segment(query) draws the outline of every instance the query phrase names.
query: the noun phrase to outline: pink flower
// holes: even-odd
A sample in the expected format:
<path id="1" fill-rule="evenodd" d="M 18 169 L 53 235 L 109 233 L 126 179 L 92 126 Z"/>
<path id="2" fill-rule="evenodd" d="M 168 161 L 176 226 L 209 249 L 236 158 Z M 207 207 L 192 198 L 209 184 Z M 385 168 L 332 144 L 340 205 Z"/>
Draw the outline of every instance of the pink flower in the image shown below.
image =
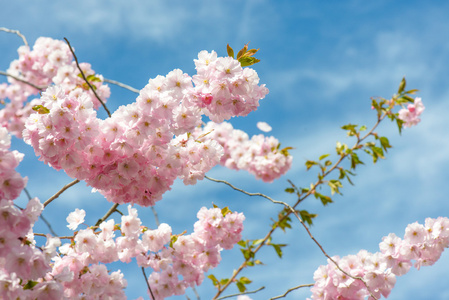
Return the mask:
<path id="1" fill-rule="evenodd" d="M 405 128 L 410 127 L 416 125 L 421 121 L 419 117 L 424 110 L 425 108 L 423 104 L 422 103 L 421 98 L 415 98 L 414 104 L 408 104 L 407 109 L 404 108 L 400 110 L 398 114 L 398 118 L 403 121 L 404 121 L 403 127 Z"/>

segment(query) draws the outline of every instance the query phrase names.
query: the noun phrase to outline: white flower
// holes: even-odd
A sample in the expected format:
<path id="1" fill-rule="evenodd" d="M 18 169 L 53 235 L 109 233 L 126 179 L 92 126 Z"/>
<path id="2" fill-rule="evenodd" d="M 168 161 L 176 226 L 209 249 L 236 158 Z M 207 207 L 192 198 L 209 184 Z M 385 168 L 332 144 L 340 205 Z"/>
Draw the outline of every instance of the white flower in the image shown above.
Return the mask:
<path id="1" fill-rule="evenodd" d="M 79 226 L 78 225 L 84 222 L 84 218 L 86 214 L 86 213 L 82 208 L 81 210 L 77 208 L 73 213 L 72 211 L 66 219 L 69 224 L 67 227 L 72 230 L 77 230 L 75 229 Z"/>

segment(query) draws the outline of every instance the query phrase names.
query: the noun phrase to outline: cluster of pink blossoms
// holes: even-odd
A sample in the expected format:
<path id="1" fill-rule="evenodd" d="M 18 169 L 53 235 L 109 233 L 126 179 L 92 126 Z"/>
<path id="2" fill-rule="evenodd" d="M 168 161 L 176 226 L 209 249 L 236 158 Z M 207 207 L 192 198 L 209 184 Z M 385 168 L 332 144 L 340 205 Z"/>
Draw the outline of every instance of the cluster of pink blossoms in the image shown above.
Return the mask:
<path id="1" fill-rule="evenodd" d="M 342 258 L 332 257 L 342 269 L 353 277 L 361 277 L 367 284 L 373 295 L 379 300 L 381 296 L 388 297 L 396 281 L 396 277 L 406 274 L 413 265 L 418 269 L 422 266 L 432 265 L 438 260 L 445 248 L 449 247 L 449 218 L 441 217 L 435 219 L 427 218 L 424 225 L 416 223 L 409 224 L 405 231 L 404 240 L 391 233 L 383 238 L 379 246 L 380 252 L 372 254 L 363 249 L 356 255 L 350 255 Z M 353 278 L 341 272 L 332 262 L 328 260 L 328 265 L 319 267 L 314 274 L 315 285 L 311 289 L 313 294 L 311 299 L 337 299 L 356 300 L 363 299 L 371 295 L 362 281 Z"/>
<path id="2" fill-rule="evenodd" d="M 87 294 L 84 290 L 91 285 L 78 278 L 78 274 L 83 274 L 84 268 L 90 264 L 109 263 L 119 260 L 128 263 L 135 257 L 139 266 L 150 267 L 154 270 L 148 280 L 155 299 L 163 299 L 170 296 L 184 294 L 187 287 L 201 284 L 204 278 L 204 273 L 217 266 L 221 258 L 220 253 L 222 249 L 231 249 L 241 238 L 244 216 L 240 213 L 223 212 L 219 208 L 206 209 L 205 207 L 201 208 L 197 215 L 199 220 L 194 224 L 194 232 L 189 235 L 173 236 L 170 226 L 163 223 L 156 229 L 152 230 L 141 226 L 141 222 L 137 215 L 137 210 L 128 206 L 128 216 L 122 216 L 120 227 L 114 224 L 112 219 L 100 225 L 101 232 L 95 232 L 90 228 L 78 231 L 74 239 L 75 244 L 66 244 L 60 247 L 60 251 L 65 255 L 61 258 L 57 257 L 51 274 L 56 277 L 69 271 L 76 275 L 71 281 L 63 282 L 65 296 L 70 298 L 83 293 Z M 114 230 L 120 228 L 121 236 L 115 238 Z M 74 225 L 80 223 L 84 216 L 80 216 Z M 120 281 L 114 281 L 115 286 Z"/>
<path id="3" fill-rule="evenodd" d="M 0 299 L 57 299 L 48 297 L 50 292 L 56 287 L 53 281 L 40 280 L 51 270 L 50 259 L 56 254 L 55 250 L 59 240 L 48 237 L 47 244 L 41 248 L 36 248 L 32 230 L 33 225 L 37 220 L 44 207 L 37 198 L 30 199 L 25 209 L 21 210 L 15 206 L 13 200 L 18 197 L 26 183 L 26 178 L 22 178 L 15 170 L 24 155 L 15 151 L 9 151 L 10 137 L 5 128 L 0 128 L 0 180 L 1 184 L 0 195 L 0 246 Z M 32 287 L 23 288 L 30 281 L 35 283 Z"/>
<path id="4" fill-rule="evenodd" d="M 195 184 L 197 180 L 203 179 L 206 172 L 219 163 L 223 153 L 223 146 L 213 139 L 196 140 L 189 134 L 202 124 L 201 117 L 203 113 L 216 120 L 221 120 L 233 116 L 244 115 L 257 108 L 259 100 L 265 96 L 267 89 L 263 86 L 258 86 L 258 77 L 254 70 L 246 68 L 242 69 L 239 62 L 231 58 L 217 58 L 215 52 L 209 54 L 203 50 L 196 61 L 199 76 L 208 76 L 209 84 L 199 84 L 193 87 L 192 78 L 178 69 L 172 71 L 166 76 L 158 76 L 150 81 L 142 90 L 134 103 L 121 107 L 109 118 L 105 120 L 98 119 L 92 104 L 92 99 L 84 93 L 67 93 L 64 87 L 58 85 L 49 87 L 42 95 L 39 104 L 42 110 L 31 115 L 26 122 L 23 134 L 24 141 L 33 146 L 36 154 L 46 163 L 57 169 L 64 169 L 69 176 L 85 181 L 91 186 L 102 193 L 108 200 L 117 203 L 137 203 L 144 206 L 154 205 L 170 187 L 176 178 L 180 178 L 186 184 Z M 246 169 L 266 181 L 271 181 L 284 173 L 290 167 L 291 157 L 279 154 L 276 147 L 278 143 L 276 139 L 259 136 L 253 138 L 246 148 L 254 155 L 245 159 L 247 166 L 239 165 L 239 169 Z M 207 95 L 208 99 L 219 99 L 206 104 L 202 103 L 202 95 Z M 238 149 L 226 145 L 227 153 Z"/>
<path id="5" fill-rule="evenodd" d="M 28 178 L 22 178 L 19 173 L 15 171 L 15 169 L 23 159 L 23 154 L 15 150 L 11 151 L 9 150 L 11 141 L 11 138 L 6 128 L 0 127 L 0 199 L 12 200 L 18 197 L 21 192 L 25 186 Z"/>
<path id="6" fill-rule="evenodd" d="M 99 107 L 100 103 L 95 97 L 93 93 L 83 79 L 73 60 L 72 54 L 69 48 L 65 42 L 48 38 L 41 37 L 36 40 L 32 50 L 27 46 L 21 46 L 18 50 L 19 58 L 11 63 L 7 73 L 31 83 L 39 87 L 46 87 L 53 83 L 59 85 L 63 89 L 66 94 L 78 95 L 81 93 L 86 93 L 94 104 L 95 108 Z M 6 83 L 0 84 L 0 102 L 6 99 L 10 100 L 0 112 L 0 125 L 9 129 L 8 131 L 20 138 L 22 135 L 26 118 L 32 113 L 32 107 L 37 103 L 37 99 L 26 103 L 27 98 L 38 93 L 39 90 L 29 85 L 15 79 L 8 77 L 9 84 Z M 103 84 L 103 77 L 94 73 L 89 63 L 81 63 L 80 66 L 86 76 L 88 76 L 90 83 L 94 86 L 99 96 L 105 103 L 110 94 L 109 86 Z"/>
<path id="7" fill-rule="evenodd" d="M 407 108 L 402 108 L 398 113 L 398 118 L 403 121 L 404 121 L 403 127 L 407 128 L 418 124 L 421 120 L 419 117 L 424 110 L 425 108 L 423 104 L 422 103 L 421 98 L 415 98 L 414 103 L 415 104 L 408 104 Z"/>
<path id="8" fill-rule="evenodd" d="M 120 225 L 116 225 L 112 219 L 100 224 L 98 233 L 91 228 L 78 231 L 71 242 L 61 246 L 59 238 L 48 237 L 45 246 L 36 247 L 32 228 L 44 208 L 37 198 L 31 199 L 23 211 L 15 207 L 13 202 L 25 185 L 25 180 L 14 169 L 17 165 L 13 158 L 22 155 L 15 152 L 8 152 L 10 139 L 5 128 L 0 128 L 0 162 L 4 163 L 1 174 L 16 174 L 21 180 L 13 190 L 3 189 L 0 198 L 0 281 L 0 299 L 36 299 L 49 300 L 72 299 L 126 299 L 124 289 L 127 284 L 120 270 L 113 272 L 108 271 L 105 264 L 120 261 L 128 263 L 135 257 L 140 266 L 154 268 L 148 280 L 157 299 L 161 299 L 176 294 L 183 294 L 187 287 L 201 284 L 205 272 L 219 264 L 221 249 L 231 249 L 241 238 L 244 216 L 240 213 L 232 213 L 227 210 L 202 208 L 198 213 L 198 220 L 194 226 L 194 232 L 190 235 L 172 236 L 172 230 L 166 223 L 153 230 L 143 227 L 135 209 L 128 207 L 128 215 L 122 216 Z M 84 221 L 85 211 L 76 209 L 67 219 L 69 223 L 68 227 L 74 230 Z M 115 230 L 120 230 L 120 236 L 115 238 Z"/>
<path id="9" fill-rule="evenodd" d="M 244 132 L 233 128 L 231 124 L 226 122 L 219 124 L 210 122 L 200 131 L 198 131 L 194 134 L 208 134 L 204 137 L 217 141 L 224 148 L 224 154 L 221 159 L 220 163 L 228 168 L 238 170 L 245 170 L 253 174 L 258 178 L 266 182 L 271 182 L 287 172 L 291 168 L 292 156 L 286 151 L 281 151 L 279 141 L 273 137 L 266 137 L 261 134 L 253 136 L 250 140 L 248 135 Z"/>
<path id="10" fill-rule="evenodd" d="M 202 109 L 203 113 L 213 121 L 219 123 L 234 116 L 246 116 L 252 111 L 256 110 L 259 105 L 259 100 L 265 97 L 269 90 L 264 85 L 258 86 L 259 78 L 256 72 L 250 68 L 242 68 L 240 62 L 230 57 L 217 57 L 216 51 L 208 52 L 204 50 L 199 53 L 198 58 L 195 62 L 197 74 L 192 77 L 195 86 L 191 100 Z"/>

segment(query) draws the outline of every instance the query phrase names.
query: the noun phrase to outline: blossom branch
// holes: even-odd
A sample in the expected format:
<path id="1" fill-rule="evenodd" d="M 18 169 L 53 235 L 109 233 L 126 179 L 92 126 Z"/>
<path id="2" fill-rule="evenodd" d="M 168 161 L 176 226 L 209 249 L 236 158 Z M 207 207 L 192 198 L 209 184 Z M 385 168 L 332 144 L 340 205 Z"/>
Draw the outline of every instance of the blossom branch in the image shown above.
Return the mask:
<path id="1" fill-rule="evenodd" d="M 0 75 L 7 76 L 5 77 L 10 77 L 14 79 L 30 86 L 40 91 L 42 91 L 47 87 L 38 86 L 32 83 L 18 77 L 3 71 L 0 71 Z"/>
<path id="2" fill-rule="evenodd" d="M 315 192 L 317 187 L 324 183 L 323 179 L 339 167 L 339 165 L 350 155 L 347 153 L 341 153 L 340 157 L 336 163 L 331 168 L 326 171 L 322 171 L 320 178 L 306 193 L 298 197 L 297 202 L 292 206 L 290 206 L 284 202 L 275 200 L 270 197 L 260 193 L 249 193 L 232 185 L 226 181 L 214 179 L 204 176 L 208 179 L 212 181 L 224 183 L 236 190 L 250 196 L 261 196 L 271 201 L 271 202 L 284 205 L 287 209 L 285 214 L 280 218 L 278 222 L 284 221 L 293 212 L 300 222 L 307 231 L 310 237 L 318 246 L 325 256 L 331 260 L 337 267 L 341 271 L 346 275 L 352 277 L 350 278 L 361 280 L 367 288 L 371 295 L 376 299 L 368 287 L 365 281 L 361 278 L 354 277 L 342 270 L 334 260 L 327 254 L 319 243 L 313 236 L 310 231 L 302 220 L 297 214 L 295 208 L 304 200 Z M 351 149 L 353 151 L 360 148 L 362 142 L 370 136 L 373 135 L 375 130 L 383 119 L 387 116 L 388 112 L 378 115 L 377 121 L 370 131 L 362 137 L 357 136 L 357 141 Z M 250 259 L 248 256 L 245 260 L 233 274 L 229 281 L 221 288 L 220 287 L 213 299 L 217 299 L 221 294 L 233 281 L 236 277 L 247 265 L 247 263 Z M 273 226 L 266 236 L 262 239 L 260 244 L 253 250 L 254 256 L 266 243 L 278 226 Z"/>
<path id="3" fill-rule="evenodd" d="M 50 203 L 57 198 L 66 190 L 72 186 L 80 182 L 78 179 L 75 180 L 66 185 L 62 188 L 55 194 L 43 203 L 44 207 L 44 208 Z"/>
<path id="4" fill-rule="evenodd" d="M 220 300 L 233 297 L 237 296 L 250 294 L 254 294 L 266 288 L 263 286 L 258 289 L 253 291 L 244 292 L 235 294 L 233 294 L 229 295 L 218 298 L 215 300 Z"/>
<path id="5" fill-rule="evenodd" d="M 24 35 L 18 30 L 14 30 L 3 27 L 0 27 L 0 31 L 2 31 L 15 34 L 22 38 L 23 42 L 24 42 L 25 46 L 29 47 L 28 43 Z"/>
<path id="6" fill-rule="evenodd" d="M 366 287 L 373 299 L 377 299 L 373 294 L 365 281 L 360 277 L 355 277 L 351 275 L 342 269 L 341 268 L 336 261 L 331 258 L 326 252 L 319 242 L 315 238 L 307 226 L 297 213 L 295 209 L 283 201 L 279 201 L 275 200 L 270 197 L 260 193 L 250 193 L 243 190 L 234 186 L 230 183 L 223 180 L 219 180 L 210 178 L 206 176 L 204 176 L 208 179 L 212 181 L 224 183 L 236 190 L 250 196 L 260 196 L 265 198 L 276 204 L 281 204 L 285 206 L 288 210 L 286 214 L 280 221 L 284 219 L 291 213 L 293 213 L 301 224 L 305 229 L 310 237 L 320 249 L 327 258 L 334 263 L 337 268 L 346 275 L 356 280 L 360 280 Z M 213 299 L 217 299 L 216 297 L 220 295 L 230 284 L 236 277 L 238 273 L 246 267 L 246 264 L 250 258 L 249 258 L 244 261 L 233 275 L 229 280 L 216 294 Z M 268 234 L 264 237 L 258 247 L 253 250 L 254 255 L 256 254 L 271 236 L 278 226 L 272 228 Z"/>
<path id="7" fill-rule="evenodd" d="M 278 299 L 286 297 L 288 293 L 289 294 L 292 291 L 302 288 L 307 287 L 311 287 L 315 284 L 305 284 L 301 285 L 291 288 L 288 290 L 282 295 L 277 296 L 272 298 L 269 299 L 271 300 Z"/>
<path id="8" fill-rule="evenodd" d="M 87 79 L 83 71 L 80 66 L 77 58 L 67 38 L 64 38 L 64 39 L 69 47 L 69 48 L 71 52 L 74 57 L 77 67 L 86 83 L 92 91 L 96 97 L 102 105 L 106 111 L 109 117 L 111 117 L 111 114 L 105 104 L 98 95 L 95 90 L 91 84 Z"/>

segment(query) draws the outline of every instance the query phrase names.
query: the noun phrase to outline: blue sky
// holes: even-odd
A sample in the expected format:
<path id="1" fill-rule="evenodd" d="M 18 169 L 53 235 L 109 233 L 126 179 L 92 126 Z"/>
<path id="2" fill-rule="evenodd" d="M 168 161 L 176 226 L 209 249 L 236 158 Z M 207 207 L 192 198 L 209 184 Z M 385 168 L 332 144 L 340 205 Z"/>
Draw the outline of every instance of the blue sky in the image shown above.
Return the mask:
<path id="1" fill-rule="evenodd" d="M 305 172 L 304 161 L 333 151 L 336 141 L 352 143 L 338 127 L 350 123 L 372 125 L 375 117 L 370 107 L 370 97 L 383 96 L 388 98 L 395 92 L 402 77 L 406 76 L 409 88 L 418 88 L 426 108 L 420 126 L 404 130 L 401 137 L 392 124 L 385 124 L 378 130 L 389 138 L 393 147 L 385 160 L 373 166 L 369 157 L 364 157 L 365 165 L 358 168 L 354 186 L 344 186 L 343 197 L 335 197 L 335 203 L 324 207 L 314 199 L 305 200 L 303 208 L 319 214 L 311 231 L 329 254 L 343 256 L 357 253 L 360 248 L 375 252 L 382 237 L 392 232 L 402 237 L 406 225 L 417 221 L 422 223 L 426 217 L 449 216 L 449 203 L 447 193 L 449 134 L 448 118 L 449 108 L 449 50 L 447 14 L 449 3 L 442 1 L 200 1 L 75 1 L 19 1 L 4 1 L 0 14 L 0 26 L 20 30 L 32 45 L 38 36 L 69 39 L 80 61 L 89 62 L 97 73 L 141 89 L 149 79 L 177 68 L 194 75 L 193 60 L 201 50 L 215 50 L 224 57 L 227 42 L 236 49 L 249 42 L 251 47 L 260 48 L 258 56 L 262 61 L 254 67 L 270 91 L 258 110 L 245 118 L 231 119 L 234 127 L 244 130 L 251 135 L 260 133 L 256 127 L 257 121 L 267 121 L 273 128 L 272 134 L 280 140 L 283 146 L 293 146 L 294 163 L 287 175 L 271 184 L 264 184 L 246 173 L 215 168 L 208 174 L 212 177 L 227 180 L 248 191 L 265 193 L 276 199 L 292 203 L 295 199 L 283 192 L 289 179 L 299 186 L 308 186 L 314 178 L 314 172 Z M 170 224 L 176 232 L 191 231 L 198 209 L 215 203 L 246 214 L 244 239 L 260 239 L 268 230 L 269 219 L 276 215 L 278 208 L 265 200 L 247 197 L 217 183 L 203 181 L 194 186 L 175 185 L 156 206 L 161 221 Z M 289 244 L 281 261 L 271 249 L 263 250 L 260 258 L 266 265 L 247 270 L 243 275 L 255 280 L 248 288 L 267 287 L 252 299 L 265 299 L 279 295 L 292 286 L 311 283 L 314 270 L 327 260 L 297 223 L 287 234 L 277 233 L 273 241 Z M 448 271 L 449 255 L 445 252 L 436 265 L 399 277 L 390 299 L 449 299 Z M 80 182 L 51 204 L 44 212 L 60 235 L 69 234 L 64 221 L 68 213 L 79 206 L 87 210 L 87 222 L 94 223 L 111 205 Z M 12 146 L 27 155 L 18 171 L 29 177 L 28 190 L 44 201 L 71 180 L 62 172 L 57 172 L 37 161 L 32 149 L 15 139 Z M 131 299 L 141 295 L 146 297 L 144 281 L 136 265 L 118 265 L 128 280 L 127 294 Z M 22 44 L 17 36 L 0 32 L 0 70 L 6 70 L 11 60 L 17 57 L 16 48 Z M 239 250 L 223 253 L 223 264 L 211 272 L 218 277 L 228 277 L 241 261 Z M 107 105 L 111 110 L 135 100 L 136 95 L 111 85 L 112 95 Z M 215 291 L 207 280 L 197 289 L 202 299 L 210 299 Z M 147 226 L 154 226 L 154 219 L 149 209 L 142 209 L 139 214 Z M 290 294 L 286 299 L 304 299 L 310 295 L 308 288 Z M 45 232 L 46 228 L 38 223 L 36 231 Z"/>

